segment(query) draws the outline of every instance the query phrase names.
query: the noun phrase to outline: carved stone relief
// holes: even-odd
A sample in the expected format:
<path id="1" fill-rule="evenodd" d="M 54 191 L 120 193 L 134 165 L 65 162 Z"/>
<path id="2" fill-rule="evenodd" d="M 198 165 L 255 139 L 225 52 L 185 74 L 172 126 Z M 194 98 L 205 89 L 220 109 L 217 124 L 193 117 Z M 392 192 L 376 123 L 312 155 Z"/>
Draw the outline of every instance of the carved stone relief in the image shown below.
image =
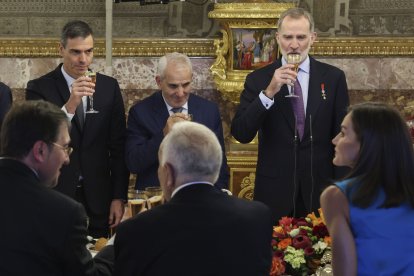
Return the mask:
<path id="1" fill-rule="evenodd" d="M 345 36 L 414 36 L 414 1 L 410 0 L 289 0 L 270 1 L 271 2 L 292 2 L 308 10 L 313 14 L 315 21 L 315 27 L 320 37 Z M 169 37 L 180 38 L 196 38 L 217 36 L 219 27 L 217 23 L 207 17 L 208 12 L 214 8 L 214 2 L 224 3 L 229 2 L 253 2 L 257 0 L 245 1 L 211 0 L 192 0 L 178 1 L 170 0 L 169 4 L 140 5 L 139 1 L 115 3 L 113 5 L 113 34 L 115 38 Z M 84 20 L 92 25 L 96 36 L 103 37 L 105 33 L 105 0 L 2 0 L 0 7 L 0 37 L 8 37 L 12 36 L 21 37 L 31 36 L 36 37 L 52 37 L 59 36 L 61 28 L 67 21 L 75 18 Z"/>
<path id="2" fill-rule="evenodd" d="M 113 36 L 125 38 L 158 37 L 208 37 L 217 33 L 218 24 L 207 17 L 208 11 L 214 7 L 210 0 L 190 0 L 186 2 L 177 1 L 166 4 L 158 4 L 141 6 L 139 2 L 113 3 Z M 0 37 L 17 36 L 52 37 L 59 36 L 62 26 L 68 21 L 74 19 L 80 19 L 89 23 L 93 29 L 96 37 L 103 37 L 105 33 L 105 0 L 77 0 L 67 1 L 61 0 L 57 1 L 47 0 L 4 0 L 0 6 Z"/>

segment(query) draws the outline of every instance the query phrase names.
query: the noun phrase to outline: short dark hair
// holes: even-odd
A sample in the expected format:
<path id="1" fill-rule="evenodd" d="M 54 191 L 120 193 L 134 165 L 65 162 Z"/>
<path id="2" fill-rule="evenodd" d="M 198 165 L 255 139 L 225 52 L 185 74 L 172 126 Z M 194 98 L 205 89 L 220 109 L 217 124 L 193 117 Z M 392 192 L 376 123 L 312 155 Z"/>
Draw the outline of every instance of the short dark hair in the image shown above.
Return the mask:
<path id="1" fill-rule="evenodd" d="M 55 105 L 45 101 L 41 100 L 39 101 L 27 101 L 14 104 L 6 116 L 1 131 L 1 152 L 2 156 L 16 158 L 20 159 L 25 157 L 29 153 L 36 141 L 44 141 L 48 143 L 56 142 L 59 133 L 59 129 L 62 123 L 67 123 L 69 128 L 70 123 L 65 113 Z"/>
<path id="2" fill-rule="evenodd" d="M 64 48 L 66 47 L 67 41 L 69 39 L 71 39 L 79 37 L 85 38 L 92 34 L 93 37 L 93 32 L 89 25 L 86 22 L 78 20 L 74 20 L 67 23 L 65 25 L 62 30 L 61 37 L 61 41 L 60 41 Z"/>
<path id="3" fill-rule="evenodd" d="M 371 204 L 382 188 L 385 194 L 385 199 L 381 206 L 385 208 L 397 206 L 403 203 L 410 203 L 414 208 L 414 152 L 411 137 L 409 133 L 407 125 L 398 110 L 384 103 L 370 103 L 368 102 L 351 106 L 349 110 L 353 127 L 360 145 L 360 149 L 359 156 L 355 165 L 347 177 L 354 178 L 351 185 L 357 184 L 358 188 L 352 194 L 351 201 L 356 205 L 365 208 Z"/>

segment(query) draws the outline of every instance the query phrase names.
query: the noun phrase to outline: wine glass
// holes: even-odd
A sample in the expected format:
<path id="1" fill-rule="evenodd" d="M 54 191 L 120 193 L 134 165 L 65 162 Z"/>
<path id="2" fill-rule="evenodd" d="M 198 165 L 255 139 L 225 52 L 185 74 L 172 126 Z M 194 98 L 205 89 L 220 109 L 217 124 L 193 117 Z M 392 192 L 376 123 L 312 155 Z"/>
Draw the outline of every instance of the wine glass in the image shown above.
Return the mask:
<path id="1" fill-rule="evenodd" d="M 99 113 L 99 111 L 95 110 L 93 104 L 94 104 L 93 97 L 94 96 L 89 96 L 90 103 L 90 107 L 89 108 L 85 113 Z M 96 72 L 90 71 L 86 71 L 85 74 L 85 76 L 89 77 L 94 84 L 96 84 Z"/>
<path id="2" fill-rule="evenodd" d="M 140 190 L 135 190 L 133 194 L 132 193 L 132 198 L 128 200 L 128 207 L 130 211 L 132 217 L 146 209 L 148 202 L 148 197 L 145 192 L 146 191 Z"/>
<path id="3" fill-rule="evenodd" d="M 162 204 L 163 200 L 163 193 L 161 187 L 157 186 L 152 186 L 154 187 L 147 187 L 145 188 L 145 192 L 148 197 L 148 205 L 149 205 L 148 209 L 153 208 L 157 206 Z"/>
<path id="4" fill-rule="evenodd" d="M 300 54 L 294 53 L 292 54 L 288 54 L 287 57 L 287 62 L 290 64 L 294 64 L 294 66 L 293 70 L 296 72 L 298 72 L 299 66 L 300 60 L 301 62 L 301 58 Z M 289 92 L 289 94 L 284 97 L 300 97 L 296 95 L 295 95 L 294 91 L 294 87 L 292 86 Z"/>

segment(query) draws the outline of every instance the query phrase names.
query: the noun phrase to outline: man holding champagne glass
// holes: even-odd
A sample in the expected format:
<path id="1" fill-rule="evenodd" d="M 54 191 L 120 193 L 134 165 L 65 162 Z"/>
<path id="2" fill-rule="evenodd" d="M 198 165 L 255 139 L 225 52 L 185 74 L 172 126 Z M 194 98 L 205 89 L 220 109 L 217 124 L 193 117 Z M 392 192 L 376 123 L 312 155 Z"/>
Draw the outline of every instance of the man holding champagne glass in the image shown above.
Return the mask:
<path id="1" fill-rule="evenodd" d="M 70 164 L 64 167 L 56 189 L 82 203 L 86 210 L 89 217 L 89 234 L 95 237 L 107 236 L 109 232 L 108 226 L 112 228 L 118 225 L 123 215 L 124 209 L 124 202 L 127 198 L 127 193 L 129 174 L 125 164 L 124 151 L 126 121 L 123 101 L 117 80 L 102 74 L 95 74 L 95 83 L 89 67 L 93 59 L 94 42 L 92 29 L 83 21 L 76 20 L 67 23 L 63 28 L 59 48 L 63 61 L 56 69 L 37 79 L 29 81 L 26 91 L 26 100 L 37 100 L 42 99 L 58 105 L 67 115 L 72 122 L 72 127 L 70 132 L 71 140 L 71 146 L 74 150 L 70 158 Z"/>
<path id="2" fill-rule="evenodd" d="M 282 13 L 278 21 L 276 38 L 282 57 L 270 64 L 251 73 L 247 76 L 237 112 L 232 122 L 231 133 L 239 142 L 248 143 L 259 133 L 259 145 L 254 194 L 254 199 L 265 203 L 271 208 L 275 221 L 283 216 L 303 216 L 319 207 L 319 195 L 332 178 L 341 176 L 343 172 L 333 167 L 332 160 L 334 152 L 331 140 L 339 131 L 342 120 L 345 115 L 349 101 L 346 79 L 343 71 L 333 66 L 318 61 L 308 55 L 310 49 L 316 38 L 313 18 L 308 12 L 300 8 L 292 8 Z M 298 71 L 294 70 L 298 63 Z"/>
<path id="3" fill-rule="evenodd" d="M 156 82 L 160 90 L 131 107 L 129 113 L 127 127 L 126 150 L 126 163 L 131 173 L 137 173 L 137 178 L 135 188 L 141 190 L 151 186 L 159 186 L 159 181 L 157 177 L 158 160 L 157 153 L 162 140 L 175 123 L 185 120 L 191 120 L 202 124 L 213 130 L 220 142 L 223 152 L 223 160 L 220 172 L 220 176 L 215 184 L 218 188 L 227 188 L 229 176 L 224 147 L 224 141 L 222 123 L 219 111 L 217 104 L 209 101 L 192 93 L 192 79 L 193 73 L 191 61 L 185 54 L 176 53 L 170 53 L 160 58 L 158 65 L 156 77 Z"/>

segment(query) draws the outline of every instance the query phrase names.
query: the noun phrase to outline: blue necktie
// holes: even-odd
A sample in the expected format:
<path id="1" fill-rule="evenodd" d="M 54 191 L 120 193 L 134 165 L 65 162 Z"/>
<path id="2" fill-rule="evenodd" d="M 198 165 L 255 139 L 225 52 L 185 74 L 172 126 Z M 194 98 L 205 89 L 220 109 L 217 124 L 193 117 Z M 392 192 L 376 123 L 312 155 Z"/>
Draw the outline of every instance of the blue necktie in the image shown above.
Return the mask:
<path id="1" fill-rule="evenodd" d="M 181 113 L 183 109 L 183 107 L 177 107 L 169 109 L 174 113 Z"/>

